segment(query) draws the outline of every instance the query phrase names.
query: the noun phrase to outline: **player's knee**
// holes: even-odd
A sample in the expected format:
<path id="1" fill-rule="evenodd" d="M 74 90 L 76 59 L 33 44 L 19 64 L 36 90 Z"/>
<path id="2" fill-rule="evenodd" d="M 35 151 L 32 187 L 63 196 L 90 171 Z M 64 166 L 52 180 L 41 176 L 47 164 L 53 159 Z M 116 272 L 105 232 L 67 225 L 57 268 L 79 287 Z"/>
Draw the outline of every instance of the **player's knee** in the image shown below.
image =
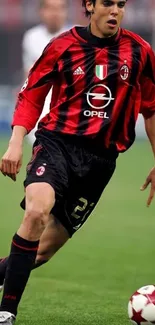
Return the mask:
<path id="1" fill-rule="evenodd" d="M 29 227 L 32 229 L 41 230 L 41 233 L 44 230 L 49 220 L 49 213 L 48 209 L 39 207 L 38 208 L 32 205 L 29 207 L 27 207 L 23 222 Z"/>

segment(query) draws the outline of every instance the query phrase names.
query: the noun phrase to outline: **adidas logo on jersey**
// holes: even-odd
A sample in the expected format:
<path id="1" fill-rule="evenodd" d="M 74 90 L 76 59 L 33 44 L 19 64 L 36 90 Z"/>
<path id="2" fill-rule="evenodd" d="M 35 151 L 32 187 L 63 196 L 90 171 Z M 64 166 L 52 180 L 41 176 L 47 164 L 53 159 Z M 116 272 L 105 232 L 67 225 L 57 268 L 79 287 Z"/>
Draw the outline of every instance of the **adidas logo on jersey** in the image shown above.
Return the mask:
<path id="1" fill-rule="evenodd" d="M 74 71 L 73 75 L 80 75 L 84 74 L 84 72 L 81 67 L 79 67 Z"/>

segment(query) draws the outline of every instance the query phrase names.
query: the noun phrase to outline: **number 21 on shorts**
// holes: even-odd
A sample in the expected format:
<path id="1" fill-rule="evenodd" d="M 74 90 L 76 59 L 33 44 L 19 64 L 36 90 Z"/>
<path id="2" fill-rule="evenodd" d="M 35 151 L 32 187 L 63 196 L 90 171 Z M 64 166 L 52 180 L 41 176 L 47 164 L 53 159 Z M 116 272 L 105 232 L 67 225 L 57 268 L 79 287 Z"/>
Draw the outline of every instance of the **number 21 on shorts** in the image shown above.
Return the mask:
<path id="1" fill-rule="evenodd" d="M 96 204 L 94 203 L 89 203 L 88 200 L 82 197 L 80 198 L 79 199 L 79 205 L 76 206 L 71 214 L 71 216 L 77 219 L 82 219 L 79 221 L 83 222 L 86 217 L 90 212 L 94 206 Z"/>

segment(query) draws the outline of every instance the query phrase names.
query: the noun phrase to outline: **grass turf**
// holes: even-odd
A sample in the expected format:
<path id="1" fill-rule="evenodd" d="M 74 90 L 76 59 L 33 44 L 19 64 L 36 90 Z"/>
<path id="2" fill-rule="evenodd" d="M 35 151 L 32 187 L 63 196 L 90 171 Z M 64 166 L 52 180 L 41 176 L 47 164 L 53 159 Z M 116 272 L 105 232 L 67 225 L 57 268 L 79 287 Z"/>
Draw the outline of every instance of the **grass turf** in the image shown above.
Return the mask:
<path id="1" fill-rule="evenodd" d="M 140 286 L 155 283 L 155 244 L 154 240 L 155 224 L 154 210 L 155 206 L 154 201 L 150 209 L 146 208 L 146 202 L 148 191 L 142 193 L 139 189 L 153 164 L 153 158 L 148 142 L 137 142 L 130 151 L 121 156 L 118 160 L 116 172 L 95 210 L 87 222 L 50 262 L 39 269 L 33 271 L 21 303 L 19 309 L 17 324 L 28 325 L 38 325 L 42 324 L 61 325 L 125 325 L 129 324 L 127 316 L 127 305 L 130 295 Z M 26 144 L 24 152 L 25 156 L 21 172 L 16 183 L 0 175 L 1 194 L 0 199 L 1 222 L 0 243 L 0 256 L 8 254 L 11 238 L 19 224 L 23 213 L 19 206 L 19 202 L 23 194 L 22 182 L 25 172 L 25 165 L 30 156 L 30 148 Z M 0 155 L 4 152 L 7 143 L 4 139 L 0 144 Z"/>

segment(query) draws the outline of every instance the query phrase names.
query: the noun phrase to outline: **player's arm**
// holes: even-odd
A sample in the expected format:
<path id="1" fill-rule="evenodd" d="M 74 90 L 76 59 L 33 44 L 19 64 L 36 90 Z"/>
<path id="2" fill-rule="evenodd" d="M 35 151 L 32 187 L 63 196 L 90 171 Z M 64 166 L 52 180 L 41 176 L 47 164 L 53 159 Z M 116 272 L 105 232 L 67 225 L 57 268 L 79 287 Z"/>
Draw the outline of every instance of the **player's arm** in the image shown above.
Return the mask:
<path id="1" fill-rule="evenodd" d="M 141 113 L 143 114 L 145 125 L 146 132 L 151 145 L 154 156 L 155 158 L 155 56 L 151 48 L 149 51 L 145 68 L 143 74 L 141 82 L 142 101 L 141 104 Z M 145 182 L 141 188 L 141 190 L 145 190 L 148 186 L 150 183 L 151 187 L 150 192 L 147 202 L 148 207 L 151 203 L 154 197 L 155 193 L 155 168 L 154 166 L 147 177 Z"/>
<path id="2" fill-rule="evenodd" d="M 24 137 L 27 133 L 27 131 L 24 127 L 20 126 L 15 126 L 13 130 L 12 135 L 10 139 L 7 151 L 5 153 L 2 158 L 0 162 L 0 170 L 4 176 L 9 176 L 12 180 L 16 181 L 16 175 L 20 170 L 22 164 L 23 146 L 23 141 Z"/>
<path id="3" fill-rule="evenodd" d="M 13 129 L 12 134 L 7 151 L 2 158 L 0 162 L 0 169 L 3 174 L 8 176 L 15 180 L 16 180 L 16 175 L 19 171 L 22 161 L 22 152 L 23 140 L 26 134 L 33 129 L 41 114 L 46 96 L 50 89 L 51 88 L 54 75 L 56 72 L 56 60 L 54 56 L 53 51 L 48 47 L 40 58 L 35 64 L 31 70 L 28 79 L 26 83 L 19 94 L 18 100 L 16 106 L 13 117 L 12 126 Z"/>
<path id="4" fill-rule="evenodd" d="M 54 77 L 57 72 L 56 60 L 54 56 L 54 52 L 51 46 L 44 51 L 42 55 L 34 65 L 30 72 L 28 77 L 26 81 L 19 94 L 15 109 L 13 116 L 12 124 L 13 128 L 16 125 L 25 127 L 28 133 L 34 128 L 42 112 L 45 99 L 52 85 Z"/>

